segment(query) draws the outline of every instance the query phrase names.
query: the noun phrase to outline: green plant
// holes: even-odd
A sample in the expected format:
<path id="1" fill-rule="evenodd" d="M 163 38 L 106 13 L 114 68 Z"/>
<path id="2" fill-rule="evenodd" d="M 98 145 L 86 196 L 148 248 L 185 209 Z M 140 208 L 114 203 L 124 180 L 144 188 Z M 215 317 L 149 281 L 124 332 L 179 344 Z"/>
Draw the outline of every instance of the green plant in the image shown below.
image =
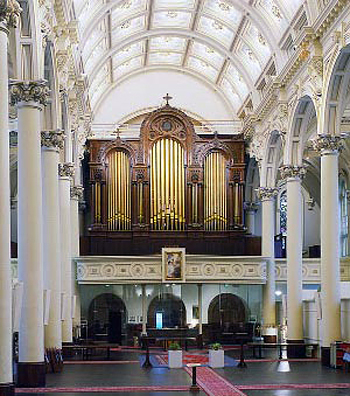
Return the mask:
<path id="1" fill-rule="evenodd" d="M 171 350 L 181 350 L 181 347 L 179 343 L 177 342 L 171 342 L 169 345 L 168 349 Z"/>
<path id="2" fill-rule="evenodd" d="M 214 350 L 218 350 L 222 349 L 222 345 L 221 344 L 217 342 L 218 343 L 215 343 L 211 344 L 210 349 Z"/>

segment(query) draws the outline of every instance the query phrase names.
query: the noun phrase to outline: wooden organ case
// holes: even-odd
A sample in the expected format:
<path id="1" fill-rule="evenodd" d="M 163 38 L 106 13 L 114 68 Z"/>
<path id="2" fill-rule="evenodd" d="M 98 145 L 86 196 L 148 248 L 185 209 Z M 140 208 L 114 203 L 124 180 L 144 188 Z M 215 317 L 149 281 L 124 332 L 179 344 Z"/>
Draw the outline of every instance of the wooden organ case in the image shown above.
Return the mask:
<path id="1" fill-rule="evenodd" d="M 118 136 L 115 140 L 90 140 L 89 181 L 89 204 L 91 225 L 82 245 L 83 254 L 113 255 L 118 254 L 145 254 L 160 253 L 162 246 L 178 246 L 185 247 L 188 253 L 201 254 L 223 254 L 229 255 L 260 254 L 253 239 L 245 234 L 243 223 L 243 195 L 245 171 L 245 154 L 244 141 L 242 135 L 226 136 L 200 136 L 196 134 L 192 121 L 186 114 L 168 104 L 148 115 L 141 125 L 140 139 L 124 140 Z"/>

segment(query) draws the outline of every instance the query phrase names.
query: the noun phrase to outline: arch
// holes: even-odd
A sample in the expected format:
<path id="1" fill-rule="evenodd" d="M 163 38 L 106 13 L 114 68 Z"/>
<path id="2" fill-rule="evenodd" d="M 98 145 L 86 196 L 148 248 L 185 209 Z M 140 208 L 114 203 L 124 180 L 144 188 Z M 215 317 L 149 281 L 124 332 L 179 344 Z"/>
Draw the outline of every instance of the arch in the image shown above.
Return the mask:
<path id="1" fill-rule="evenodd" d="M 298 166 L 302 165 L 304 148 L 308 139 L 313 131 L 309 129 L 311 121 L 316 120 L 315 129 L 317 126 L 317 118 L 315 105 L 311 97 L 306 95 L 298 100 L 293 111 L 288 130 L 286 139 L 286 143 L 284 153 L 284 165 L 293 165 Z"/>
<path id="2" fill-rule="evenodd" d="M 232 104 L 228 98 L 223 92 L 222 90 L 218 89 L 218 86 L 203 76 L 189 69 L 180 68 L 175 66 L 169 65 L 164 66 L 158 65 L 153 65 L 130 71 L 121 77 L 121 78 L 109 85 L 107 89 L 105 89 L 94 105 L 94 110 L 97 115 L 100 107 L 108 96 L 114 89 L 125 81 L 134 77 L 135 76 L 151 71 L 158 71 L 169 70 L 178 72 L 179 70 L 189 76 L 193 77 L 213 90 L 218 94 L 224 103 L 224 104 L 232 113 L 236 112 Z M 122 119 L 126 120 L 128 116 L 126 116 Z M 149 109 L 150 112 L 155 109 Z M 201 116 L 197 116 L 197 118 Z"/>
<path id="3" fill-rule="evenodd" d="M 49 94 L 50 96 L 47 105 L 43 109 L 43 122 L 44 130 L 53 130 L 57 129 L 58 114 L 57 107 L 58 102 L 57 98 L 58 86 L 56 76 L 56 69 L 54 59 L 54 47 L 52 42 L 48 41 L 45 48 L 44 55 L 44 71 L 43 76 L 47 83 L 49 90 L 50 90 Z"/>
<path id="4" fill-rule="evenodd" d="M 258 163 L 255 158 L 250 158 L 248 162 L 246 175 L 245 194 L 245 201 L 248 202 L 256 202 L 257 200 L 256 193 L 256 189 L 259 187 L 260 183 L 260 176 L 259 167 Z"/>
<path id="5" fill-rule="evenodd" d="M 247 323 L 246 322 L 249 316 L 249 310 L 245 303 L 243 299 L 236 295 L 231 293 L 221 293 L 212 299 L 209 305 L 208 310 L 208 323 L 211 325 L 219 326 L 220 328 L 229 330 L 230 326 Z"/>
<path id="6" fill-rule="evenodd" d="M 330 58 L 328 65 L 328 72 L 325 78 L 324 85 L 326 88 L 326 92 L 324 96 L 322 116 L 318 124 L 318 133 L 323 134 L 339 134 L 341 130 L 340 125 L 346 103 L 345 98 L 347 94 L 350 81 L 350 44 L 339 50 L 339 44 L 337 44 L 333 53 Z"/>
<path id="7" fill-rule="evenodd" d="M 282 154 L 281 152 L 282 144 L 282 140 L 278 131 L 274 130 L 268 136 L 265 147 L 265 156 L 263 159 L 261 170 L 260 187 L 275 187 L 277 179 L 278 171 L 279 166 Z"/>
<path id="8" fill-rule="evenodd" d="M 163 327 L 168 328 L 181 327 L 185 327 L 186 323 L 186 309 L 185 305 L 182 300 L 178 297 L 172 294 L 168 293 L 163 294 L 153 298 L 148 307 L 147 320 L 148 325 L 152 328 L 156 327 L 156 313 L 160 312 L 163 313 Z"/>
<path id="9" fill-rule="evenodd" d="M 115 342 L 122 343 L 122 334 L 124 331 L 126 326 L 127 310 L 124 301 L 119 297 L 112 293 L 104 293 L 95 297 L 91 302 L 89 306 L 88 312 L 89 334 L 89 338 L 107 340 L 110 342 Z"/>

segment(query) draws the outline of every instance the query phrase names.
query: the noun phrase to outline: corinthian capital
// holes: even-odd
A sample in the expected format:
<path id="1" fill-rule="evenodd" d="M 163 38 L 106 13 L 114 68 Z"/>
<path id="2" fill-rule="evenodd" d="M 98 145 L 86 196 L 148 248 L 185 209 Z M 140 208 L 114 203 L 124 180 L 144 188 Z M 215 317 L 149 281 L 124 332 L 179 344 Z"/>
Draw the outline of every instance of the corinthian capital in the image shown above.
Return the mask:
<path id="1" fill-rule="evenodd" d="M 257 195 L 258 199 L 262 201 L 267 200 L 273 200 L 278 193 L 278 188 L 272 187 L 259 187 L 257 190 Z"/>
<path id="2" fill-rule="evenodd" d="M 45 131 L 41 132 L 41 143 L 42 147 L 58 149 L 63 149 L 64 141 L 64 135 L 61 130 L 58 130 L 54 131 Z"/>
<path id="3" fill-rule="evenodd" d="M 337 153 L 341 151 L 343 147 L 342 137 L 338 135 L 324 134 L 320 134 L 314 142 L 314 149 L 322 155 L 322 154 L 331 153 Z"/>
<path id="4" fill-rule="evenodd" d="M 74 176 L 74 164 L 72 163 L 62 163 L 60 164 L 59 165 L 59 176 L 62 177 L 68 177 L 70 178 Z"/>
<path id="5" fill-rule="evenodd" d="M 78 185 L 74 186 L 71 186 L 70 193 L 71 198 L 72 200 L 81 201 L 83 200 L 83 195 L 84 189 L 82 186 Z"/>
<path id="6" fill-rule="evenodd" d="M 280 168 L 281 179 L 285 180 L 292 178 L 294 179 L 296 178 L 303 179 L 306 173 L 306 171 L 305 167 L 301 166 L 287 165 L 285 165 L 281 167 Z"/>
<path id="7" fill-rule="evenodd" d="M 36 102 L 42 105 L 46 105 L 49 97 L 49 89 L 47 86 L 46 81 L 42 80 L 36 81 L 16 81 L 14 80 L 10 82 L 9 87 L 11 98 L 11 104 L 14 105 L 21 102 Z"/>
<path id="8" fill-rule="evenodd" d="M 7 27 L 17 27 L 18 19 L 22 10 L 17 0 L 0 0 L 0 22 L 6 21 L 7 25 Z"/>

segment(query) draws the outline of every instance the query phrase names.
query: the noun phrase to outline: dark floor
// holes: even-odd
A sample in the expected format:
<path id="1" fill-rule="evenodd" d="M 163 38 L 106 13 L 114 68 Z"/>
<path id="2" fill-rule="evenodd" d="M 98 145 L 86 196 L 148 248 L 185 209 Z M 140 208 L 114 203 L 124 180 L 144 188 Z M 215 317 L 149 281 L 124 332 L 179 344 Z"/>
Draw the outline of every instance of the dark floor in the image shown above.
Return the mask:
<path id="1" fill-rule="evenodd" d="M 191 386 L 191 378 L 183 369 L 176 369 L 170 370 L 166 368 L 142 369 L 138 363 L 139 351 L 113 351 L 111 358 L 117 362 L 113 364 L 85 364 L 74 362 L 79 356 L 73 357 L 73 364 L 66 364 L 62 373 L 56 374 L 47 374 L 47 387 L 109 387 L 134 386 L 154 386 L 167 387 L 172 386 L 187 387 Z M 322 367 L 320 362 L 309 361 L 295 362 L 282 362 L 274 361 L 278 355 L 272 351 L 266 357 L 272 361 L 256 361 L 247 363 L 248 367 L 244 369 L 229 367 L 215 371 L 236 386 L 252 385 L 257 386 L 267 384 L 323 384 L 350 383 L 350 372 Z M 350 396 L 350 388 L 348 389 L 303 389 L 251 390 L 241 389 L 242 395 L 255 396 Z M 188 391 L 164 391 L 151 391 L 133 392 L 103 393 L 103 396 L 183 396 L 194 395 Z M 87 393 L 56 393 L 57 396 L 96 396 L 96 393 Z M 229 356 L 237 358 L 240 351 L 235 350 L 224 352 Z M 106 357 L 97 355 L 92 357 L 93 360 L 104 360 Z M 202 391 L 196 395 L 203 396 L 206 394 Z M 45 396 L 54 396 L 54 393 L 46 393 Z M 249 353 L 246 359 L 251 359 Z M 16 393 L 23 396 L 23 393 Z"/>

